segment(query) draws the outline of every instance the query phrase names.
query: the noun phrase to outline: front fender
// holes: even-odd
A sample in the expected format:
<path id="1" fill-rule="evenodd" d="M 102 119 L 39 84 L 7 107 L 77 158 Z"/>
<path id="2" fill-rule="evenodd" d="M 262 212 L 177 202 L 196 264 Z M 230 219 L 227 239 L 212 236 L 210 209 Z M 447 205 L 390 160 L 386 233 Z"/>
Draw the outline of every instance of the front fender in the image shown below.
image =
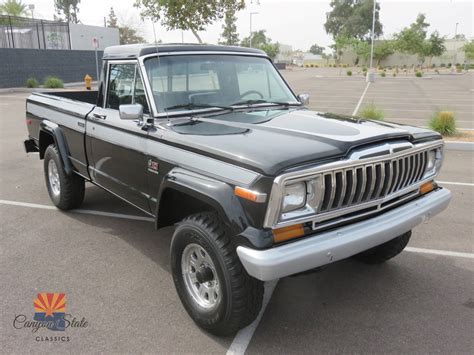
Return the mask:
<path id="1" fill-rule="evenodd" d="M 233 186 L 223 182 L 199 174 L 182 168 L 175 168 L 168 173 L 164 178 L 160 186 L 157 211 L 157 227 L 160 226 L 159 217 L 167 206 L 163 205 L 163 197 L 166 192 L 172 190 L 177 191 L 212 207 L 219 215 L 227 227 L 233 235 L 240 233 L 248 227 L 249 223 L 248 219 L 237 196 L 235 196 Z"/>

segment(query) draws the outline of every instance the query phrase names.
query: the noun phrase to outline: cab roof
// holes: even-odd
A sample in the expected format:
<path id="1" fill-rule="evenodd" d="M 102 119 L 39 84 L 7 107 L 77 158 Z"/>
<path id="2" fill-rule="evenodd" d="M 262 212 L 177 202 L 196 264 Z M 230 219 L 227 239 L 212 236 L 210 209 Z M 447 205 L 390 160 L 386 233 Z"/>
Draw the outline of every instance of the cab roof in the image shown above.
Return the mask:
<path id="1" fill-rule="evenodd" d="M 261 55 L 267 55 L 263 51 L 258 49 L 234 46 L 227 46 L 203 44 L 177 44 L 171 43 L 169 44 L 137 44 L 114 46 L 108 47 L 104 50 L 103 59 L 135 59 L 146 55 L 159 53 L 196 52 L 235 52 L 236 54 L 243 53 Z"/>

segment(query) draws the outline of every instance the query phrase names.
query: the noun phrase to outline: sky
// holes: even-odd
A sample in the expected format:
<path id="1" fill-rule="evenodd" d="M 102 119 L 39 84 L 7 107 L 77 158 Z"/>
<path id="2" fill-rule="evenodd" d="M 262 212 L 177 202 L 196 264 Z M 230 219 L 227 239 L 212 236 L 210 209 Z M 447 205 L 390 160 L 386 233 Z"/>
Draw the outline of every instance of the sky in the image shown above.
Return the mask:
<path id="1" fill-rule="evenodd" d="M 331 37 L 325 33 L 323 25 L 328 11 L 330 11 L 329 1 L 319 0 L 298 0 L 294 1 L 274 0 L 246 0 L 247 7 L 238 13 L 237 29 L 241 38 L 248 36 L 250 29 L 250 12 L 259 12 L 253 16 L 253 31 L 265 29 L 269 37 L 274 41 L 290 45 L 295 49 L 308 50 L 313 43 L 326 47 L 332 44 Z M 384 38 L 388 38 L 414 21 L 418 13 L 425 13 L 428 21 L 431 25 L 428 32 L 438 30 L 443 35 L 450 37 L 454 35 L 456 23 L 458 23 L 458 33 L 463 33 L 469 38 L 473 38 L 474 30 L 473 16 L 474 1 L 448 0 L 420 0 L 416 1 L 402 0 L 377 0 L 381 7 L 380 17 L 384 28 Z M 154 38 L 151 20 L 140 20 L 139 10 L 133 7 L 134 0 L 81 0 L 79 18 L 83 24 L 102 26 L 112 5 L 120 22 L 135 25 L 148 42 L 152 42 Z M 166 43 L 175 42 L 182 42 L 182 35 L 185 42 L 196 42 L 195 38 L 190 31 L 168 31 L 156 22 L 155 27 L 156 37 Z M 35 4 L 34 18 L 52 19 L 54 12 L 54 0 L 23 0 L 24 4 Z M 206 30 L 199 33 L 203 41 L 209 43 L 217 43 L 219 36 L 222 31 L 222 21 L 209 26 Z"/>

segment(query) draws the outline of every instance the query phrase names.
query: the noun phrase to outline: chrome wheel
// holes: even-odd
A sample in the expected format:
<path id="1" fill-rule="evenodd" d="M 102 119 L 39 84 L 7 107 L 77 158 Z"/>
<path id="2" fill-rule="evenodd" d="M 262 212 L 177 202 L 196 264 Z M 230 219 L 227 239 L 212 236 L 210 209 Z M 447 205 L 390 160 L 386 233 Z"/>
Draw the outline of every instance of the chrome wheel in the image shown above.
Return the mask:
<path id="1" fill-rule="evenodd" d="M 221 302 L 221 293 L 220 286 L 214 264 L 210 256 L 204 248 L 197 244 L 193 243 L 187 245 L 182 254 L 181 263 L 182 274 L 187 291 L 198 305 L 208 310 L 216 307 Z"/>
<path id="2" fill-rule="evenodd" d="M 50 189 L 54 196 L 59 196 L 60 192 L 60 181 L 58 169 L 56 164 L 54 160 L 52 158 L 48 163 L 48 176 Z"/>

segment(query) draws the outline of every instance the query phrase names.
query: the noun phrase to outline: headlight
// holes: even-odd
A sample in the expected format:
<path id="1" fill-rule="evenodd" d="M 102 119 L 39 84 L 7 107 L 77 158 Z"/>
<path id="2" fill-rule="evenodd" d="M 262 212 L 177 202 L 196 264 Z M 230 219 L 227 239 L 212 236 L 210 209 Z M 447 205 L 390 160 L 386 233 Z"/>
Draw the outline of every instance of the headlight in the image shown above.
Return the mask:
<path id="1" fill-rule="evenodd" d="M 428 152 L 425 172 L 423 178 L 427 178 L 434 175 L 438 172 L 441 167 L 443 157 L 442 152 L 442 148 L 438 148 Z"/>
<path id="2" fill-rule="evenodd" d="M 282 211 L 283 213 L 292 211 L 296 210 L 305 206 L 306 202 L 306 197 L 307 191 L 305 182 L 300 182 L 292 184 L 286 186 L 284 192 L 282 204 Z"/>

